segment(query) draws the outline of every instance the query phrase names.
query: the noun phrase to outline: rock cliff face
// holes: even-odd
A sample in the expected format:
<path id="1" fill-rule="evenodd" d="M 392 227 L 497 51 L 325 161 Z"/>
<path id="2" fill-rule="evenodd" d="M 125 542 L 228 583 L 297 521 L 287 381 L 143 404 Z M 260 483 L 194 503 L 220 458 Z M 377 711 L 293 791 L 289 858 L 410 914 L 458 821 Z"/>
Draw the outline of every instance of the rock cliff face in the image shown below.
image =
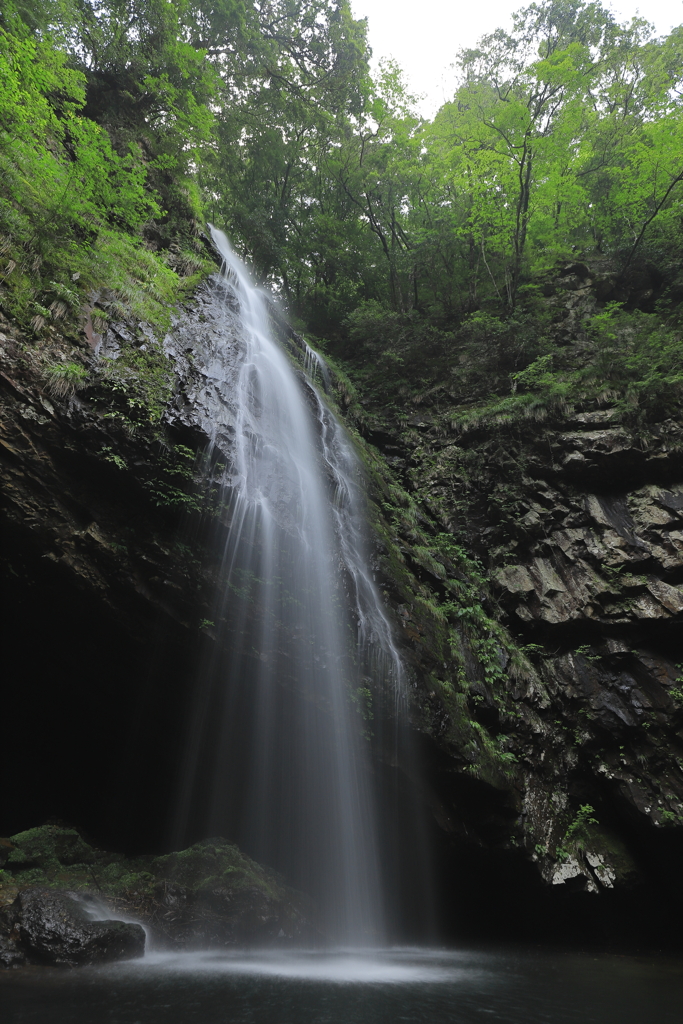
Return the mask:
<path id="1" fill-rule="evenodd" d="M 6 635 L 13 651 L 10 686 L 5 698 L 12 725 L 7 750 L 10 762 L 22 766 L 6 800 L 4 831 L 11 834 L 54 815 L 90 824 L 105 844 L 160 849 L 178 776 L 177 766 L 197 650 L 208 634 L 205 621 L 213 592 L 212 563 L 203 546 L 193 474 L 196 453 L 207 443 L 199 428 L 188 427 L 175 403 L 184 401 L 170 360 L 162 351 L 163 334 L 151 342 L 148 325 L 117 322 L 106 298 L 93 305 L 110 322 L 102 337 L 77 333 L 32 337 L 0 321 L 2 356 L 0 383 L 0 434 Z M 86 388 L 49 392 L 49 369 L 75 365 L 88 375 Z"/>
<path id="2" fill-rule="evenodd" d="M 419 784 L 439 839 L 439 885 L 452 888 L 462 918 L 479 916 L 466 890 L 494 892 L 492 905 L 516 892 L 541 910 L 531 924 L 558 938 L 574 919 L 596 921 L 608 904 L 639 923 L 649 907 L 655 931 L 670 928 L 681 899 L 680 861 L 683 814 L 683 644 L 683 427 L 676 419 L 630 430 L 608 406 L 558 412 L 541 423 L 476 427 L 465 434 L 443 428 L 444 414 L 424 400 L 399 420 L 379 408 L 351 416 L 368 470 L 377 542 L 375 556 L 411 675 L 412 717 L 428 771 Z M 178 762 L 198 651 L 211 641 L 210 602 L 221 571 L 206 538 L 229 528 L 221 509 L 212 506 L 211 473 L 195 461 L 212 431 L 230 459 L 229 406 L 216 432 L 210 359 L 193 357 L 228 327 L 231 314 L 205 290 L 162 339 L 143 324 L 117 323 L 105 295 L 92 298 L 105 332 L 31 338 L 0 321 L 3 362 L 0 399 L 3 498 L 4 570 L 11 589 L 6 621 L 19 659 L 8 699 L 12 724 L 6 756 L 22 769 L 9 797 L 5 832 L 17 831 L 52 813 L 85 823 L 107 845 L 165 850 L 164 825 L 175 797 Z M 595 288 L 578 274 L 576 288 L 565 289 L 567 345 L 584 311 L 599 301 Z M 87 386 L 60 396 L 47 388 L 47 368 L 68 359 L 88 370 Z M 341 377 L 332 387 L 343 409 L 353 404 Z M 220 347 L 221 360 L 235 361 L 237 341 Z"/>
<path id="3" fill-rule="evenodd" d="M 636 907 L 648 888 L 651 906 L 680 906 L 683 806 L 683 426 L 675 418 L 629 427 L 613 402 L 552 410 L 543 419 L 458 426 L 449 407 L 448 385 L 435 387 L 396 414 L 366 400 L 358 417 L 361 431 L 382 451 L 404 493 L 395 503 L 400 567 L 385 548 L 383 560 L 420 686 L 414 713 L 433 742 L 433 790 L 442 797 L 439 818 L 445 830 L 479 847 L 483 857 L 506 848 L 512 861 L 522 850 L 552 892 L 591 893 L 598 918 L 623 898 L 631 901 L 634 928 L 649 931 Z M 558 312 L 560 342 L 582 356 L 581 323 L 598 305 L 599 282 L 584 268 L 547 289 Z M 658 913 L 654 934 L 673 933 L 677 909 L 664 924 Z M 468 552 L 443 541 L 445 530 Z M 500 860 L 491 859 L 490 872 L 500 871 Z M 625 913 L 616 928 L 628 929 Z"/>
<path id="4" fill-rule="evenodd" d="M 581 415 L 565 429 L 544 428 L 515 438 L 525 455 L 524 469 L 503 446 L 469 495 L 482 529 L 472 533 L 472 547 L 492 564 L 492 598 L 497 619 L 510 629 L 536 668 L 538 684 L 525 691 L 510 680 L 509 692 L 522 717 L 510 735 L 509 749 L 517 758 L 516 774 L 524 777 L 520 808 L 524 831 L 548 881 L 579 880 L 589 890 L 634 877 L 635 867 L 623 853 L 610 865 L 610 855 L 591 852 L 585 835 L 583 856 L 560 859 L 546 855 L 562 846 L 572 802 L 603 808 L 597 816 L 630 829 L 677 830 L 683 823 L 683 694 L 680 677 L 683 550 L 683 487 L 678 449 L 681 427 L 673 422 L 658 425 L 643 437 L 610 426 L 608 414 Z M 445 508 L 463 483 L 456 472 L 448 474 L 448 448 L 431 482 Z M 482 706 L 493 710 L 493 693 L 484 686 Z M 471 438 L 470 446 L 490 440 Z"/>

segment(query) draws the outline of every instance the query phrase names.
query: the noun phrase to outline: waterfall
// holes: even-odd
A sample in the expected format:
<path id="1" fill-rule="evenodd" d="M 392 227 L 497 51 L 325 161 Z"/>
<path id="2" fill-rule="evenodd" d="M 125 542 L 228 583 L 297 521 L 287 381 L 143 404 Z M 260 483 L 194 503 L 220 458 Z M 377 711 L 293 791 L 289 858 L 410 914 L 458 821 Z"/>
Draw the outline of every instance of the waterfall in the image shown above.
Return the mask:
<path id="1" fill-rule="evenodd" d="M 372 734 L 379 726 L 379 704 L 403 701 L 403 668 L 369 562 L 360 466 L 351 442 L 317 390 L 314 378 L 328 375 L 322 360 L 307 346 L 297 369 L 272 333 L 267 303 L 220 230 L 210 229 L 225 263 L 217 284 L 226 325 L 197 354 L 212 382 L 211 400 L 204 394 L 205 424 L 214 442 L 208 459 L 229 526 L 216 536 L 222 547 L 221 584 L 212 619 L 219 642 L 204 664 L 192 724 L 191 752 L 187 763 L 183 813 L 238 841 L 255 859 L 275 867 L 316 900 L 322 932 L 331 943 L 380 944 L 386 936 L 377 800 L 370 750 Z"/>

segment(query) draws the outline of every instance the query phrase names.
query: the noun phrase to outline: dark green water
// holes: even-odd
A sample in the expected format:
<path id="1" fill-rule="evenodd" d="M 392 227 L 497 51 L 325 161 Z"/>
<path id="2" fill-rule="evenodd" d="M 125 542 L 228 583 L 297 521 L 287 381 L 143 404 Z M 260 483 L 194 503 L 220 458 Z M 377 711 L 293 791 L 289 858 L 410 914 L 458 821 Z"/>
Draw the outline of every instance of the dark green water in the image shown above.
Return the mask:
<path id="1" fill-rule="evenodd" d="M 219 1024 L 393 1024 L 400 1021 L 433 1024 L 484 1024 L 488 1021 L 509 1024 L 680 1024 L 683 1020 L 683 959 L 560 953 L 391 950 L 331 955 L 314 953 L 151 955 L 141 961 L 107 967 L 66 970 L 31 968 L 0 975 L 0 1020 L 5 1024 Z"/>

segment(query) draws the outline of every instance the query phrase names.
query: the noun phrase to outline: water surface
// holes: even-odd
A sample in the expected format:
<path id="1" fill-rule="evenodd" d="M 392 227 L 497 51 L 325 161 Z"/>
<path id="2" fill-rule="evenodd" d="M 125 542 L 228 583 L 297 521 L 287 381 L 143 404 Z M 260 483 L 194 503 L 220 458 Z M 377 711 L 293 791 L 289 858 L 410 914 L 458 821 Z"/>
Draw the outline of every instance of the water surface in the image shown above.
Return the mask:
<path id="1" fill-rule="evenodd" d="M 651 956 L 622 956 L 534 951 L 455 951 L 396 949 L 383 951 L 202 953 L 190 954 L 148 954 L 143 960 L 97 968 L 66 970 L 29 968 L 0 975 L 0 1018 L 4 1024 L 347 1024 L 393 1024 L 406 1021 L 428 1024 L 477 1024 L 488 1021 L 509 1024 L 679 1024 L 683 1018 L 683 966 L 680 960 Z"/>

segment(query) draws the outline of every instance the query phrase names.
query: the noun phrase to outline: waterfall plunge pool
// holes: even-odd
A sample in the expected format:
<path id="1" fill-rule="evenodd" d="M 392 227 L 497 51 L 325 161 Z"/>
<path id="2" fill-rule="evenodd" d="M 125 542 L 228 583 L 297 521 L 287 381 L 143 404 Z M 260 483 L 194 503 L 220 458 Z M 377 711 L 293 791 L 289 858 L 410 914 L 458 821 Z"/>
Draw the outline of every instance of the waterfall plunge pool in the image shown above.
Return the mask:
<path id="1" fill-rule="evenodd" d="M 683 1005 L 683 962 L 663 957 L 554 952 L 532 950 L 458 951 L 400 948 L 379 950 L 152 953 L 139 960 L 104 967 L 79 969 L 27 968 L 0 975 L 0 1018 L 8 1024 L 395 1024 L 402 1021 L 423 1024 L 481 1024 L 484 1020 L 514 1024 L 679 1024 Z"/>

